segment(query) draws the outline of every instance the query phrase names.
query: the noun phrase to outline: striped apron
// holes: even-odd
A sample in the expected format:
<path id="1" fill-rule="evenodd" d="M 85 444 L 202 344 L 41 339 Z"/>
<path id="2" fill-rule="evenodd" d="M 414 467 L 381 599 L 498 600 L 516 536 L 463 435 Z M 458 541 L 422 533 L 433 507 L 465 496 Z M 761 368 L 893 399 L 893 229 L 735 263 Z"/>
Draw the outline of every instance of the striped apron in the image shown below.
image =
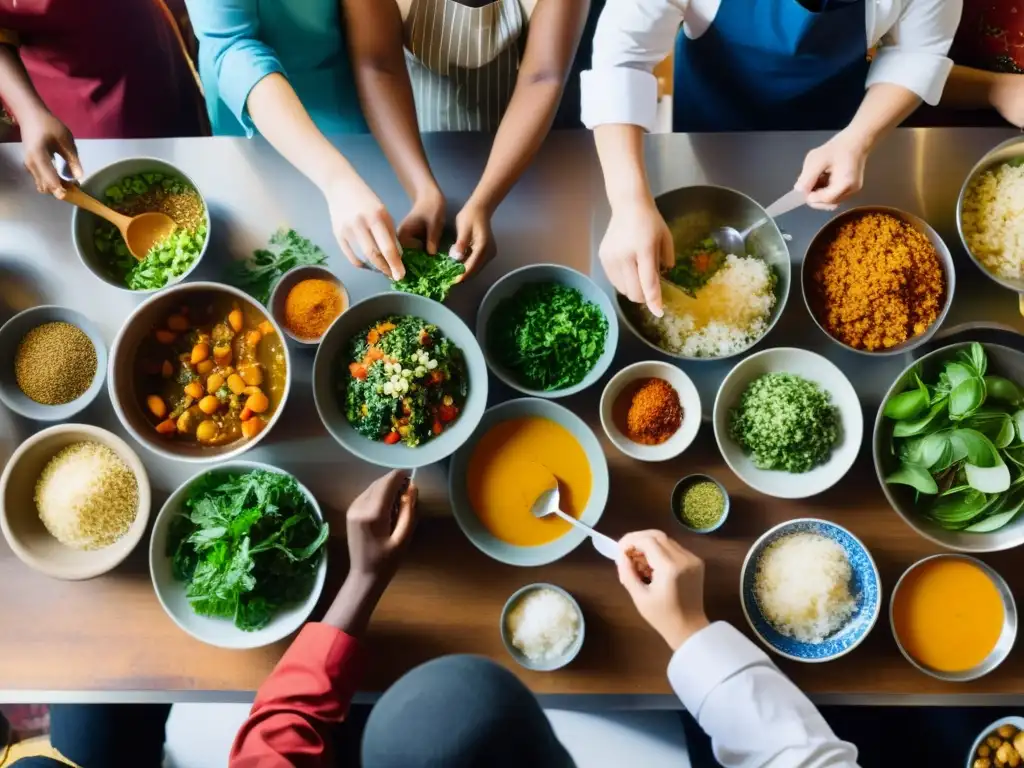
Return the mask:
<path id="1" fill-rule="evenodd" d="M 526 14 L 519 0 L 497 0 L 476 9 L 452 0 L 399 0 L 404 22 L 405 55 L 413 90 L 420 132 L 455 131 L 478 131 L 492 133 L 496 131 L 514 90 L 522 50 L 525 46 Z"/>

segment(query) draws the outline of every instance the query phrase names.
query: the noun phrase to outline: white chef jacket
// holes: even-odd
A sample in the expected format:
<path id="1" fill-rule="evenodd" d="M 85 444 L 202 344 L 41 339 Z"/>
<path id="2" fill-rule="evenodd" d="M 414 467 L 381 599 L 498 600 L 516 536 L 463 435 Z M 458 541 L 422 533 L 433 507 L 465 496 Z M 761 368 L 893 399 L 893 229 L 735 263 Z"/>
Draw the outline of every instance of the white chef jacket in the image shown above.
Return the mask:
<path id="1" fill-rule="evenodd" d="M 697 39 L 709 29 L 722 2 L 733 2 L 737 0 L 607 0 L 594 35 L 592 69 L 581 74 L 582 122 L 589 128 L 604 124 L 632 124 L 651 132 L 656 122 L 657 84 L 652 69 L 671 53 L 680 24 L 688 38 Z M 865 87 L 878 83 L 891 83 L 905 87 L 930 104 L 937 104 L 952 67 L 948 52 L 960 20 L 963 0 L 866 0 L 866 49 L 879 46 L 869 71 Z"/>
<path id="2" fill-rule="evenodd" d="M 668 667 L 669 681 L 680 700 L 711 739 L 716 758 L 726 768 L 857 768 L 857 751 L 854 746 L 837 738 L 811 701 L 770 661 L 766 654 L 729 624 L 718 621 L 694 635 L 675 652 Z"/>

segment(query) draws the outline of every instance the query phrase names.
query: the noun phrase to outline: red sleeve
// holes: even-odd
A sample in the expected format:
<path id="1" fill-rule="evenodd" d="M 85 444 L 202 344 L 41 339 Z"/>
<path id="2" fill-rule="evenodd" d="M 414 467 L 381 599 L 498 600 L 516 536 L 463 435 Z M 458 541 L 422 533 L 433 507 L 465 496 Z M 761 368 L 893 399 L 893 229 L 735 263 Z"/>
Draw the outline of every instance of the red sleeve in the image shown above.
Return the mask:
<path id="1" fill-rule="evenodd" d="M 263 768 L 277 765 L 310 768 L 333 765 L 330 729 L 344 719 L 358 683 L 360 650 L 356 640 L 340 630 L 322 623 L 308 623 L 300 632 L 271 674 L 259 689 L 249 717 L 237 735 L 230 756 L 230 768 Z"/>

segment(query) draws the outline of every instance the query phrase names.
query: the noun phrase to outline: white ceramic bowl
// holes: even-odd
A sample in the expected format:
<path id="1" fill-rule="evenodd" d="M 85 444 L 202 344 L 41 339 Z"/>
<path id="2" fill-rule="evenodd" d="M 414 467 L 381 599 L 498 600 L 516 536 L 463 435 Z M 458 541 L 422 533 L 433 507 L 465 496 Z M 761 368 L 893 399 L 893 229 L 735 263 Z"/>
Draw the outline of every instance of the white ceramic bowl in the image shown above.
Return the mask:
<path id="1" fill-rule="evenodd" d="M 150 573 L 158 600 L 170 618 L 184 631 L 198 640 L 214 646 L 232 649 L 251 649 L 270 645 L 297 631 L 306 621 L 314 609 L 322 592 L 327 570 L 327 551 L 322 553 L 313 587 L 305 600 L 288 608 L 278 611 L 267 626 L 251 632 L 238 629 L 231 620 L 197 615 L 193 610 L 186 596 L 186 584 L 175 579 L 172 572 L 172 559 L 166 553 L 170 525 L 175 516 L 182 511 L 190 488 L 199 478 L 211 474 L 243 473 L 259 470 L 281 474 L 289 474 L 277 468 L 257 462 L 234 460 L 196 474 L 173 492 L 157 515 L 150 540 L 149 557 Z M 318 518 L 323 519 L 322 512 L 313 494 L 299 482 L 299 487 L 311 502 Z"/>
<path id="2" fill-rule="evenodd" d="M 614 375 L 605 387 L 600 400 L 600 417 L 602 426 L 610 441 L 625 455 L 641 461 L 664 461 L 678 456 L 690 446 L 699 431 L 702 416 L 700 396 L 690 377 L 675 365 L 661 361 L 644 361 L 627 366 Z M 681 427 L 666 441 L 658 445 L 647 445 L 635 442 L 625 435 L 616 422 L 614 410 L 617 400 L 625 389 L 639 381 L 657 377 L 668 382 L 678 393 L 683 415 Z"/>
<path id="3" fill-rule="evenodd" d="M 1024 717 L 1016 716 L 1011 715 L 997 719 L 983 730 L 972 745 L 967 757 L 966 764 L 966 768 L 974 768 L 978 748 L 982 745 L 983 741 L 1000 727 L 1005 725 L 1009 725 L 1019 730 L 1024 730 Z M 994 766 L 994 754 L 990 758 Z"/>
<path id="4" fill-rule="evenodd" d="M 14 554 L 27 565 L 51 577 L 69 580 L 80 580 L 96 577 L 113 569 L 127 557 L 145 534 L 150 513 L 151 502 L 150 485 L 146 471 L 138 456 L 126 442 L 112 433 L 94 426 L 82 424 L 60 424 L 38 432 L 21 444 L 10 458 L 0 478 L 0 527 Z M 65 546 L 50 534 L 40 520 L 34 497 L 36 482 L 46 464 L 63 448 L 78 442 L 97 442 L 113 450 L 132 471 L 137 481 L 138 501 L 136 518 L 124 536 L 109 546 L 95 550 L 84 551 Z"/>
<path id="5" fill-rule="evenodd" d="M 804 349 L 790 348 L 772 348 L 754 354 L 738 363 L 724 379 L 715 400 L 713 415 L 714 432 L 720 450 L 727 464 L 739 478 L 756 491 L 779 498 L 795 499 L 809 497 L 823 492 L 838 482 L 854 463 L 862 442 L 864 425 L 859 398 L 851 383 L 839 368 L 822 356 Z M 737 406 L 744 391 L 752 381 L 765 374 L 774 372 L 795 374 L 816 383 L 831 395 L 832 403 L 838 409 L 841 423 L 839 436 L 828 461 L 807 472 L 798 474 L 783 471 L 759 469 L 730 435 L 730 411 Z"/>
<path id="6" fill-rule="evenodd" d="M 319 344 L 326 332 L 319 337 L 311 338 L 297 336 L 287 326 L 285 322 L 285 302 L 291 289 L 298 283 L 308 279 L 316 279 L 325 280 L 335 285 L 338 289 L 342 298 L 342 312 L 346 311 L 350 305 L 349 295 L 344 285 L 338 277 L 325 266 L 317 265 L 301 265 L 292 268 L 283 275 L 274 286 L 269 297 L 268 306 L 274 318 L 278 323 L 287 337 L 299 345 L 313 347 Z"/>
<path id="7" fill-rule="evenodd" d="M 557 670 L 571 663 L 578 655 L 583 645 L 585 634 L 585 622 L 583 613 L 578 603 L 573 596 L 563 589 L 549 583 L 535 583 L 523 587 L 516 591 L 506 602 L 500 617 L 500 632 L 503 643 L 507 651 L 517 663 L 529 670 L 545 672 Z M 562 655 L 553 659 L 537 661 L 531 660 L 514 646 L 507 625 L 507 619 L 510 612 L 520 599 L 532 592 L 541 589 L 549 589 L 565 597 L 575 610 L 579 620 L 578 632 L 574 641 L 567 651 Z"/>

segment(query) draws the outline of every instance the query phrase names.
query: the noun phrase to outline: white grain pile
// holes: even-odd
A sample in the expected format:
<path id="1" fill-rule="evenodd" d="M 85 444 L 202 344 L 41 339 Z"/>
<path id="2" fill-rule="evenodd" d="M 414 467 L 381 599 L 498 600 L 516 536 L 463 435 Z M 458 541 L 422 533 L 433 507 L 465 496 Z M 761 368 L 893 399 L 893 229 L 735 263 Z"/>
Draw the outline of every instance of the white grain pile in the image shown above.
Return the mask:
<path id="1" fill-rule="evenodd" d="M 680 294 L 678 302 L 665 302 L 664 318 L 655 317 L 645 306 L 640 309 L 643 324 L 665 350 L 691 357 L 709 357 L 727 355 L 743 350 L 766 332 L 768 319 L 776 301 L 773 274 L 765 261 L 757 257 L 728 255 L 723 266 L 694 297 Z"/>
<path id="2" fill-rule="evenodd" d="M 1006 163 L 981 174 L 969 187 L 965 195 L 962 219 L 963 230 L 969 249 L 990 272 L 1004 279 L 1016 279 L 1024 277 L 1024 166 Z"/>
<path id="3" fill-rule="evenodd" d="M 763 615 L 780 633 L 805 643 L 820 643 L 841 628 L 855 612 L 858 603 L 850 592 L 852 570 L 844 549 L 831 538 L 811 533 L 797 533 L 777 539 L 765 549 L 759 561 L 755 582 L 755 596 Z"/>
<path id="4" fill-rule="evenodd" d="M 51 535 L 66 546 L 81 550 L 94 550 L 113 544 L 128 531 L 137 516 L 138 486 L 134 473 L 116 453 L 106 446 L 92 442 L 80 442 L 65 447 L 48 462 L 38 480 L 35 489 L 35 501 L 40 519 Z"/>
<path id="5" fill-rule="evenodd" d="M 572 603 L 561 594 L 551 589 L 541 588 L 529 592 L 514 605 L 507 616 L 507 627 L 513 646 L 533 662 L 549 661 L 562 657 L 569 651 L 576 639 L 579 631 L 579 616 Z"/>

